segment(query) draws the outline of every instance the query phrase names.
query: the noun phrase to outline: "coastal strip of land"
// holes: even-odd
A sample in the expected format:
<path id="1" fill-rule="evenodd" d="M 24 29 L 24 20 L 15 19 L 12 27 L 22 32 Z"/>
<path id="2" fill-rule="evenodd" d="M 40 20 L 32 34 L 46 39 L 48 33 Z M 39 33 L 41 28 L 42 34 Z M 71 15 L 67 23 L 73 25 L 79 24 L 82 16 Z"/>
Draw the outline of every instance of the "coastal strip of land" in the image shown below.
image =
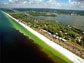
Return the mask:
<path id="1" fill-rule="evenodd" d="M 72 53 L 64 48 L 60 46 L 52 41 L 50 41 L 50 40 L 39 33 L 35 31 L 28 26 L 20 22 L 8 14 L 6 12 L 7 15 L 13 19 L 24 27 L 31 32 L 33 32 L 31 33 L 35 35 L 42 40 L 47 44 L 62 54 L 72 61 L 74 63 L 84 63 L 84 59 L 81 58 Z"/>

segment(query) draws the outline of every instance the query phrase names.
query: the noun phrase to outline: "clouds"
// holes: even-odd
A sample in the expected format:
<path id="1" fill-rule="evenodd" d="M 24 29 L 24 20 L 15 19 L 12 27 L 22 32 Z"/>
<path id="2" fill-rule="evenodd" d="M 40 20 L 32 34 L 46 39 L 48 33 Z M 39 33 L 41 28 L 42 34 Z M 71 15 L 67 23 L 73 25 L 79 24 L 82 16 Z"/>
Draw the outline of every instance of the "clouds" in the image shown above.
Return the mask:
<path id="1" fill-rule="evenodd" d="M 9 2 L 13 2 L 13 0 L 9 0 Z"/>
<path id="2" fill-rule="evenodd" d="M 10 3 L 14 4 L 19 3 L 17 4 L 22 3 L 27 3 L 29 1 L 27 0 L 9 0 L 9 5 Z"/>
<path id="3" fill-rule="evenodd" d="M 84 0 L 68 0 L 68 4 L 64 6 L 67 7 L 69 9 L 80 10 L 84 10 Z"/>
<path id="4" fill-rule="evenodd" d="M 69 4 L 71 3 L 71 0 L 68 0 Z"/>
<path id="5" fill-rule="evenodd" d="M 78 1 L 82 2 L 83 1 L 84 1 L 84 0 L 77 0 Z"/>
<path id="6" fill-rule="evenodd" d="M 5 6 L 5 7 L 14 8 L 56 8 L 60 7 L 61 4 L 57 2 L 55 1 L 57 0 L 9 0 L 9 3 L 7 5 L 3 3 L 4 4 L 0 6 L 6 5 Z"/>
<path id="7" fill-rule="evenodd" d="M 7 8 L 49 8 L 62 9 L 83 9 L 84 11 L 84 0 L 77 0 L 71 1 L 73 0 L 66 0 L 69 1 L 65 4 L 66 3 L 62 3 L 56 2 L 59 0 L 9 0 L 9 3 L 6 3 L 0 4 L 0 7 Z M 63 1 L 64 0 L 62 0 L 62 1 Z"/>

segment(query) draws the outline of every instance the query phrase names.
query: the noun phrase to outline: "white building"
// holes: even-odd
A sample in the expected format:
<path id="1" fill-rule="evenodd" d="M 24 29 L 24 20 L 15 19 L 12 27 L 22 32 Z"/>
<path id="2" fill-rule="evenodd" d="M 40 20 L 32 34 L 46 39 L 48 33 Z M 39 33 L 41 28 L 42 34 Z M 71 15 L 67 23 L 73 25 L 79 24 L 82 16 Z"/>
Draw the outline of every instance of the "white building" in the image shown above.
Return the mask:
<path id="1" fill-rule="evenodd" d="M 64 42 L 68 41 L 66 39 L 62 39 L 63 43 Z"/>
<path id="2" fill-rule="evenodd" d="M 56 35 L 53 35 L 54 38 L 56 38 Z"/>

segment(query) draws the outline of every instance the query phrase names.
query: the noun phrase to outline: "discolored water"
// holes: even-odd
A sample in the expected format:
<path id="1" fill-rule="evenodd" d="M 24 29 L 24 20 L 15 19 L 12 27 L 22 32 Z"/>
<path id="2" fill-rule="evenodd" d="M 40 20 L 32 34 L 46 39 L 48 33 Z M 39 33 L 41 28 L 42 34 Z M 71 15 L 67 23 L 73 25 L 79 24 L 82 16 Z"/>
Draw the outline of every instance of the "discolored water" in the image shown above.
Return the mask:
<path id="1" fill-rule="evenodd" d="M 54 62 L 50 60 L 52 59 L 48 58 L 48 57 L 44 52 L 43 53 L 35 43 L 34 45 L 34 42 L 27 37 L 25 36 L 13 27 L 12 25 L 8 20 L 4 14 L 0 11 L 0 52 L 1 54 L 0 55 L 1 59 L 0 60 L 1 62 L 0 63 L 2 62 L 3 63 L 52 63 Z"/>

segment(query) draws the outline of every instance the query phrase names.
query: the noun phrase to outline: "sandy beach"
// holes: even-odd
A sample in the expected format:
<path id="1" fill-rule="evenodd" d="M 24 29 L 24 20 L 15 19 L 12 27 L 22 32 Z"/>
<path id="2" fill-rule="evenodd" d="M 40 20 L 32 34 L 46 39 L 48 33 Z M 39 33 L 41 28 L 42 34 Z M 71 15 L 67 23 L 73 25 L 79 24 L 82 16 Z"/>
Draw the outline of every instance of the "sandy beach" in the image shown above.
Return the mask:
<path id="1" fill-rule="evenodd" d="M 11 16 L 9 14 L 5 13 L 6 14 L 11 18 L 13 19 L 24 27 L 33 34 L 35 35 L 42 40 L 47 44 L 56 50 L 60 53 L 62 54 L 74 63 L 84 63 L 84 59 L 83 59 L 71 52 L 61 46 L 50 40 L 41 34 L 29 27 L 28 25 L 24 24 Z"/>

